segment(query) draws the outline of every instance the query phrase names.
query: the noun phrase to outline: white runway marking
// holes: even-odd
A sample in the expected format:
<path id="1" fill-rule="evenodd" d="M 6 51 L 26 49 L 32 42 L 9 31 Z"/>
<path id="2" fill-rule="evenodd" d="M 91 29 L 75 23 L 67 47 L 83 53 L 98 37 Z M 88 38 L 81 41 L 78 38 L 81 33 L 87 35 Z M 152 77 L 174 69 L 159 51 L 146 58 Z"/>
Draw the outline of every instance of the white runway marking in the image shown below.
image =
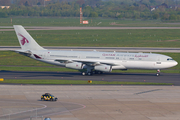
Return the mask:
<path id="1" fill-rule="evenodd" d="M 63 103 L 67 103 L 77 105 L 83 106 L 81 108 L 71 109 L 73 110 L 68 110 L 60 112 L 49 114 L 45 115 L 48 116 L 50 116 L 63 113 L 74 111 L 79 110 L 86 108 L 86 106 L 82 104 L 77 103 L 65 102 L 61 102 Z"/>
<path id="2" fill-rule="evenodd" d="M 25 104 L 23 103 L 27 104 L 31 104 L 44 106 L 45 107 L 33 109 L 25 111 L 18 112 L 10 114 L 1 115 L 0 117 L 6 117 L 4 116 L 14 115 L 27 112 L 31 112 L 37 110 L 45 109 L 47 106 L 43 104 L 32 103 L 18 102 L 9 102 L 12 103 L 16 103 Z M 9 101 L 0 101 L 1 102 L 6 102 L 7 103 Z"/>
<path id="3" fill-rule="evenodd" d="M 24 111 L 14 113 L 2 115 L 0 115 L 0 118 L 3 117 L 15 115 L 28 112 L 36 111 L 37 109 L 37 111 L 40 110 L 47 108 L 47 105 L 44 104 L 34 103 L 18 102 L 14 102 L 4 101 L 0 101 L 1 102 L 6 102 L 7 104 L 7 102 L 11 103 L 15 103 L 16 105 L 16 103 L 21 104 L 28 104 L 33 105 L 31 104 L 35 105 L 39 105 L 44 107 L 32 109 Z M 63 112 L 52 113 L 44 115 L 42 116 L 50 116 L 58 114 L 66 113 L 67 112 L 74 111 L 86 108 L 86 106 L 82 104 L 69 102 L 62 102 L 60 103 L 65 103 L 77 105 L 82 106 L 79 108 L 69 110 L 61 111 Z M 27 119 L 22 119 L 25 120 L 29 120 L 29 118 L 25 118 Z"/>

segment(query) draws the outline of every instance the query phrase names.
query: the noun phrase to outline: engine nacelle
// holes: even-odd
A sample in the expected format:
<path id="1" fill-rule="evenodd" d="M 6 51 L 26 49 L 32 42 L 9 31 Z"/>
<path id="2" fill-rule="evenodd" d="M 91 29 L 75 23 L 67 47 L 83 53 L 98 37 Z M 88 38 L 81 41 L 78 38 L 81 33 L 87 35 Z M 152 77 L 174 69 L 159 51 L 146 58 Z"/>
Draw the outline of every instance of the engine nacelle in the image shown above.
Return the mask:
<path id="1" fill-rule="evenodd" d="M 95 66 L 94 69 L 98 71 L 109 72 L 113 71 L 112 70 L 112 66 L 106 65 L 97 65 L 99 66 Z"/>
<path id="2" fill-rule="evenodd" d="M 83 64 L 78 62 L 74 62 L 72 63 L 68 63 L 64 66 L 67 68 L 76 69 L 82 69 L 83 65 Z"/>

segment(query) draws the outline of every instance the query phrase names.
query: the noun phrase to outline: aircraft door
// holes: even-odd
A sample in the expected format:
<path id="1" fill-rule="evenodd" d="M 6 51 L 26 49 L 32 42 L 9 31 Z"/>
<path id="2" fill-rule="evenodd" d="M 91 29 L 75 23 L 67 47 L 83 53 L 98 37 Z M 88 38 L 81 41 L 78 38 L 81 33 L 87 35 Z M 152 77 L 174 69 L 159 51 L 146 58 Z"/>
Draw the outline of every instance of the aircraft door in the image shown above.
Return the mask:
<path id="1" fill-rule="evenodd" d="M 160 66 L 161 64 L 161 57 L 158 56 L 156 62 L 156 66 Z"/>
<path id="2" fill-rule="evenodd" d="M 122 60 L 122 62 L 127 62 L 127 56 L 125 55 L 123 55 Z"/>
<path id="3" fill-rule="evenodd" d="M 49 52 L 44 52 L 43 55 L 43 59 L 47 59 L 45 58 L 49 57 L 50 52 L 49 54 Z"/>

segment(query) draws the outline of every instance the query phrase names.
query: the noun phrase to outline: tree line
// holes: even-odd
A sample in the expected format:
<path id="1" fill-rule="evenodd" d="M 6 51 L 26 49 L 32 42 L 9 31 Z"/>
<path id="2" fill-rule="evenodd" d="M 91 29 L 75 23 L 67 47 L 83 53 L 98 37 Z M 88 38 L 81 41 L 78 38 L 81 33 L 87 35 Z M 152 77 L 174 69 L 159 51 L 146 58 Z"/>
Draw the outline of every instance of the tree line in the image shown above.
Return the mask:
<path id="1" fill-rule="evenodd" d="M 79 8 L 82 7 L 83 11 L 83 16 L 86 17 L 100 17 L 115 18 L 122 19 L 126 18 L 131 19 L 151 19 L 172 20 L 180 20 L 180 1 L 176 0 L 172 1 L 173 0 L 102 0 L 50 0 L 0 0 L 0 6 L 8 6 L 9 4 L 10 8 L 9 9 L 5 8 L 1 9 L 0 7 L 0 16 L 1 18 L 5 17 L 20 16 L 48 16 L 69 17 L 79 17 L 80 13 L 79 12 Z"/>

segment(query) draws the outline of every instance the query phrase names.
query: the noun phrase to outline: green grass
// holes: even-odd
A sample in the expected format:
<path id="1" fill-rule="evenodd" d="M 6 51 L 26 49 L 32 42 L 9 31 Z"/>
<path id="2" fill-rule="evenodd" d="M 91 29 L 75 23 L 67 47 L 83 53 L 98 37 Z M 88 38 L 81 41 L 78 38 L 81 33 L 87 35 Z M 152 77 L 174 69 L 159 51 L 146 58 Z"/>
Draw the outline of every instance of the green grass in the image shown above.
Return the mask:
<path id="1" fill-rule="evenodd" d="M 114 81 L 110 82 L 106 81 L 92 81 L 92 83 L 88 83 L 88 81 L 82 80 L 20 80 L 16 79 L 18 80 L 14 79 L 12 80 L 10 79 L 5 79 L 4 81 L 0 81 L 0 83 L 5 83 L 20 84 L 50 84 L 63 85 L 67 84 L 68 85 L 72 84 L 73 85 L 82 84 L 82 85 L 86 84 L 99 85 L 174 85 L 171 83 L 156 83 L 140 82 L 122 82 Z"/>
<path id="2" fill-rule="evenodd" d="M 65 68 L 60 67 L 48 64 L 34 60 L 28 57 L 26 57 L 24 56 L 11 51 L 0 51 L 0 70 L 15 71 L 51 71 L 55 72 L 59 71 L 62 72 L 78 72 L 78 70 L 76 70 Z M 124 73 L 128 72 L 129 73 L 156 73 L 156 70 L 129 70 L 125 71 L 117 70 L 113 70 L 113 72 Z M 166 73 L 180 73 L 180 64 L 178 64 L 178 65 L 172 68 L 170 68 L 166 70 L 161 70 L 161 72 Z M 170 56 L 179 63 L 180 63 L 180 53 L 159 53 L 162 54 Z"/>
<path id="3" fill-rule="evenodd" d="M 41 62 L 34 60 L 28 57 L 26 57 L 15 52 L 9 51 L 0 51 L 0 65 L 8 65 L 12 66 L 16 65 L 31 66 L 44 66 L 48 67 L 49 66 L 54 66 L 52 65 L 51 65 Z"/>
<path id="4" fill-rule="evenodd" d="M 38 67 L 24 66 L 0 66 L 0 71 L 42 71 L 46 72 L 44 71 L 53 72 L 78 72 L 78 70 L 71 69 L 59 67 L 50 67 L 46 66 L 42 67 Z"/>
<path id="5" fill-rule="evenodd" d="M 159 30 L 160 29 L 154 30 L 149 30 L 145 29 L 147 30 L 66 30 L 36 31 L 29 31 L 29 32 L 38 43 L 42 46 L 76 46 L 107 47 L 176 47 L 180 47 L 180 30 L 171 29 L 167 29 Z M 0 31 L 0 46 L 19 46 L 19 43 L 16 36 L 14 31 L 3 31 L 5 32 Z"/>
<path id="6" fill-rule="evenodd" d="M 123 19 L 105 18 L 84 18 L 84 20 L 88 20 L 89 22 L 89 24 L 87 25 L 80 24 L 80 20 L 79 17 L 75 18 L 67 17 L 62 18 L 60 17 L 16 17 L 12 18 L 12 25 L 11 22 L 11 18 L 1 18 L 0 25 L 1 26 L 10 26 L 19 24 L 25 26 L 94 26 L 99 26 L 103 27 L 108 26 L 115 27 L 119 26 L 126 27 L 162 27 L 162 26 L 169 27 L 175 27 L 180 26 L 180 24 L 170 24 L 166 22 L 165 23 L 159 20 L 141 20 Z M 116 25 L 111 25 L 111 23 L 114 23 L 115 21 Z"/>

